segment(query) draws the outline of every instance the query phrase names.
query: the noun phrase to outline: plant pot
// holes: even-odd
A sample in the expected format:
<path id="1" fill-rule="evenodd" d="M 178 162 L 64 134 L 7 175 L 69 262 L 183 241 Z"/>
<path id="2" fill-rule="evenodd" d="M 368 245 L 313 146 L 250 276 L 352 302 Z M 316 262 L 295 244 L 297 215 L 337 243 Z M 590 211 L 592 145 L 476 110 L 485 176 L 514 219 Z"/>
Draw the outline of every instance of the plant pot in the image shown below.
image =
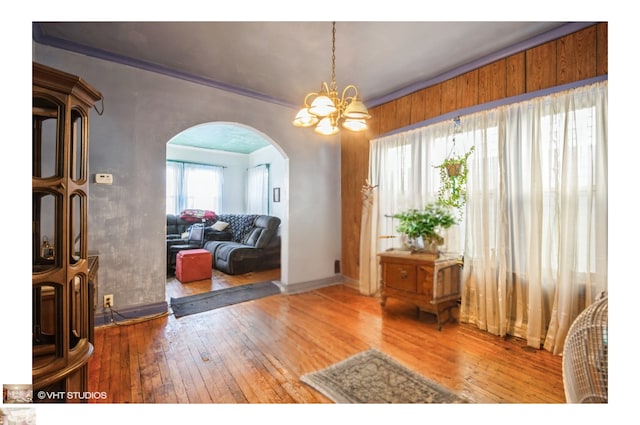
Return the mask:
<path id="1" fill-rule="evenodd" d="M 402 247 L 401 249 L 405 251 L 418 252 L 424 249 L 423 241 L 421 237 L 415 238 L 411 238 L 403 234 L 401 237 L 401 243 Z"/>
<path id="2" fill-rule="evenodd" d="M 437 254 L 436 255 L 439 253 L 439 247 L 440 245 L 436 242 L 433 242 L 425 244 L 423 251 L 427 253 L 433 254 Z"/>
<path id="3" fill-rule="evenodd" d="M 446 167 L 447 172 L 450 177 L 453 177 L 459 175 L 463 164 L 457 163 L 453 164 L 447 164 Z"/>
<path id="4" fill-rule="evenodd" d="M 403 250 L 410 251 L 413 253 L 421 253 L 438 254 L 440 245 L 439 241 L 425 241 L 423 237 L 411 238 L 404 236 L 403 241 Z"/>

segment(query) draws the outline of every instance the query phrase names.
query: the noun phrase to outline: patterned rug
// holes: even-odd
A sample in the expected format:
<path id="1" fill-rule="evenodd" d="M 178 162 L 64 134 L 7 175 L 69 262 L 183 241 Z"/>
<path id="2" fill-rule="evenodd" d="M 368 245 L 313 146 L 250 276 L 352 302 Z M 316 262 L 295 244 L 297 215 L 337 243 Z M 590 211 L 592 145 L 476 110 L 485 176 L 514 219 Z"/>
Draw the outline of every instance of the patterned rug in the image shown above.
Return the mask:
<path id="1" fill-rule="evenodd" d="M 303 375 L 301 380 L 337 403 L 466 403 L 465 399 L 408 369 L 390 357 L 374 349 L 369 349 L 319 371 Z"/>

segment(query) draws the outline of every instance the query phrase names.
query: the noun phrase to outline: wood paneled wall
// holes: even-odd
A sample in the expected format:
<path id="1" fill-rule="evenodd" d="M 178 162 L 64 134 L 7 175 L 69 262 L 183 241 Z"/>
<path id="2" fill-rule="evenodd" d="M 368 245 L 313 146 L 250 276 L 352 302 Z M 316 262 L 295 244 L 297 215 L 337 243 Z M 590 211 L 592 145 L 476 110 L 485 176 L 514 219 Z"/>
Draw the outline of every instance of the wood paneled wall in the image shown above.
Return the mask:
<path id="1" fill-rule="evenodd" d="M 372 117 L 368 131 L 364 133 L 343 133 L 341 137 L 342 239 L 342 272 L 345 277 L 358 281 L 359 277 L 360 228 L 362 209 L 362 197 L 361 190 L 366 181 L 368 172 L 369 140 L 389 132 L 465 108 L 544 89 L 608 74 L 608 23 L 599 23 L 571 34 L 512 55 L 432 86 L 423 89 L 370 109 Z"/>

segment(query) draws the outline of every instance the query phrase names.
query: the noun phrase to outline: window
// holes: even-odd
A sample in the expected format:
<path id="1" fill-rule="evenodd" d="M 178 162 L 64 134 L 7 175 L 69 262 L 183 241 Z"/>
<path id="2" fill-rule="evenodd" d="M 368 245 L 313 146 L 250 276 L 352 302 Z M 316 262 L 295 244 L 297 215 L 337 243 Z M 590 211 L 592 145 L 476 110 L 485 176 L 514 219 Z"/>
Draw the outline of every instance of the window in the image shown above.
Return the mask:
<path id="1" fill-rule="evenodd" d="M 382 237 L 377 240 L 376 252 L 400 247 L 402 243 L 401 238 L 397 231 L 398 222 L 392 216 L 411 208 L 421 209 L 430 202 L 436 201 L 440 182 L 440 175 L 437 167 L 449 154 L 459 154 L 468 150 L 472 142 L 471 138 L 458 134 L 455 146 L 452 140 L 452 126 L 449 121 L 441 124 L 410 131 L 403 134 L 377 139 L 372 142 L 369 181 L 378 186 L 378 199 L 377 206 L 379 215 L 376 232 Z M 464 247 L 465 221 L 463 217 L 459 223 L 443 232 L 446 245 L 441 249 L 453 253 L 462 252 Z"/>
<path id="2" fill-rule="evenodd" d="M 202 209 L 214 211 L 220 211 L 222 207 L 222 188 L 223 178 L 223 167 L 173 161 L 166 161 L 166 211 L 170 214 L 178 214 L 185 209 Z"/>
<path id="3" fill-rule="evenodd" d="M 464 268 L 460 320 L 477 326 L 497 335 L 509 334 L 525 338 L 529 346 L 541 346 L 557 354 L 561 353 L 568 326 L 581 310 L 607 288 L 608 235 L 607 224 L 607 83 L 601 82 L 506 105 L 461 117 L 461 129 L 455 140 L 466 151 L 472 144 L 476 149 L 469 159 L 468 194 L 462 226 L 444 235 L 449 251 L 464 252 Z M 369 180 L 378 187 L 372 213 L 370 257 L 393 246 L 393 224 L 389 217 L 398 210 L 422 206 L 434 193 L 439 184 L 438 176 L 433 174 L 433 165 L 439 163 L 446 153 L 447 123 L 440 123 L 373 140 L 371 144 Z M 377 283 L 376 269 L 371 267 L 371 281 Z"/>

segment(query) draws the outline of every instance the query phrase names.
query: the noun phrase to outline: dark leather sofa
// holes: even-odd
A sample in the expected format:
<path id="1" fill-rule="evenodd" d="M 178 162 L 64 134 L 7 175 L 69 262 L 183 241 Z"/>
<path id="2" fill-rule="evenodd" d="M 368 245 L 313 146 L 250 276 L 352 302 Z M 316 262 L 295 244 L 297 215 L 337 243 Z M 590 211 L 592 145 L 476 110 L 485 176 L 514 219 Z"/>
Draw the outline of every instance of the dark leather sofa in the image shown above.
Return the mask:
<path id="1" fill-rule="evenodd" d="M 206 224 L 203 248 L 212 253 L 212 267 L 225 273 L 234 275 L 247 273 L 253 271 L 266 270 L 280 267 L 281 245 L 281 239 L 279 233 L 280 219 L 274 216 L 243 214 L 218 214 L 215 220 Z M 170 246 L 181 242 L 176 237 L 182 229 L 188 229 L 192 223 L 186 222 L 173 214 L 167 214 L 167 249 L 170 250 Z M 229 223 L 225 230 L 216 230 L 211 227 L 218 222 Z"/>
<path id="2" fill-rule="evenodd" d="M 167 225 L 166 232 L 167 274 L 172 275 L 175 271 L 177 251 L 184 249 L 191 249 L 202 248 L 206 240 L 231 240 L 233 234 L 228 230 L 220 232 L 215 230 L 210 227 L 213 222 L 195 223 L 192 221 L 183 220 L 179 215 L 166 214 Z M 198 238 L 194 240 L 189 240 L 189 231 L 194 224 L 198 226 L 205 226 L 204 230 L 204 234 L 200 234 Z"/>
<path id="3" fill-rule="evenodd" d="M 172 214 L 166 214 L 167 221 L 166 238 L 168 247 L 172 245 L 185 243 L 186 239 L 186 234 L 194 223 L 195 222 L 184 220 L 178 215 Z M 205 233 L 203 243 L 210 240 L 232 240 L 233 235 L 231 227 L 222 231 L 218 231 L 211 228 L 211 227 L 218 219 L 202 223 L 205 227 Z M 225 215 L 225 217 L 229 217 L 231 215 Z"/>
<path id="4" fill-rule="evenodd" d="M 281 221 L 278 217 L 263 215 L 220 215 L 217 219 L 230 223 L 229 227 L 233 235 L 231 241 L 213 240 L 206 241 L 203 248 L 211 252 L 214 268 L 231 275 L 243 274 L 253 271 L 266 270 L 280 267 L 281 238 L 278 231 Z"/>

